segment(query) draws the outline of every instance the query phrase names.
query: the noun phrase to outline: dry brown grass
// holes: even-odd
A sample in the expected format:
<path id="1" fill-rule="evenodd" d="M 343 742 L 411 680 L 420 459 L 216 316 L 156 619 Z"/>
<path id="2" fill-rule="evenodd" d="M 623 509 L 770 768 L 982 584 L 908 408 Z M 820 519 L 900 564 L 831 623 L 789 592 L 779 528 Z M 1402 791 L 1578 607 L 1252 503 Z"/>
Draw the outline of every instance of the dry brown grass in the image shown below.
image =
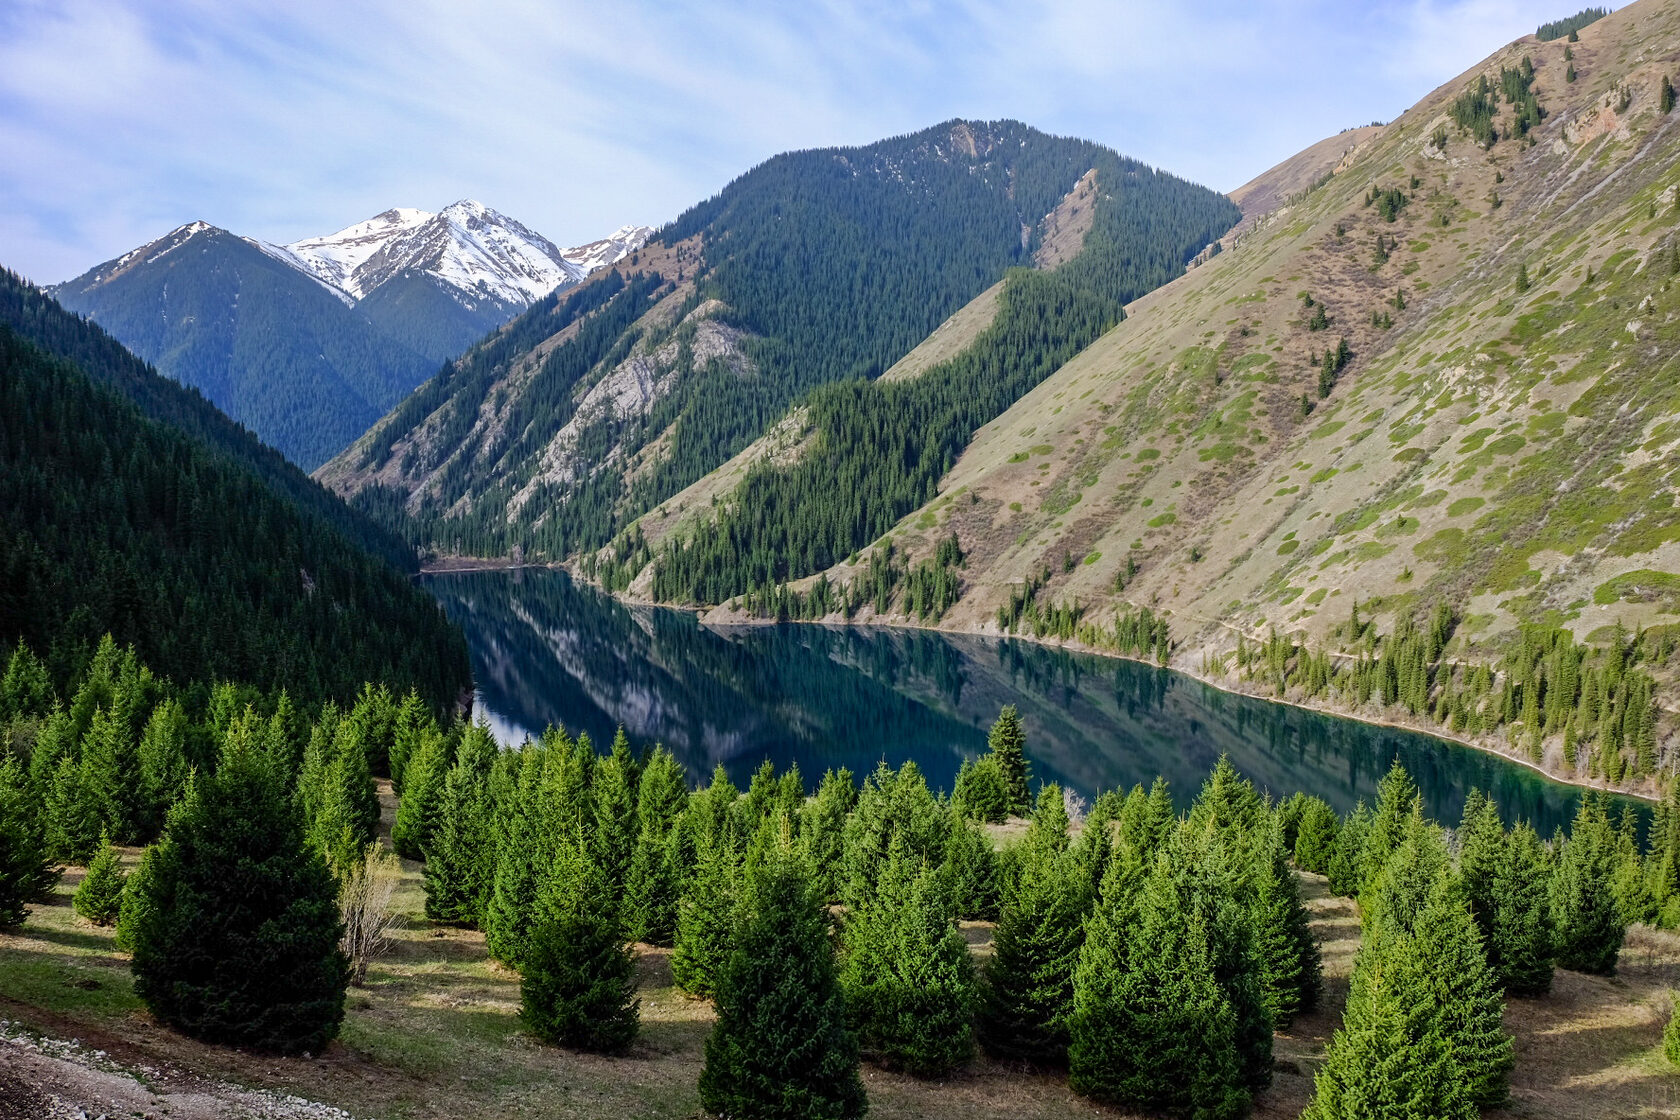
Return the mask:
<path id="1" fill-rule="evenodd" d="M 372 965 L 366 989 L 352 989 L 342 1039 L 317 1058 L 275 1058 L 241 1053 L 188 1041 L 153 1021 L 133 996 L 125 957 L 111 946 L 111 933 L 76 918 L 67 902 L 80 873 L 73 873 L 19 931 L 0 936 L 0 1016 L 55 1038 L 77 1038 L 125 1069 L 146 1068 L 150 1090 L 204 1095 L 206 1085 L 275 1089 L 331 1104 L 361 1116 L 435 1118 L 697 1116 L 696 1085 L 713 1016 L 709 1003 L 685 997 L 671 983 L 668 950 L 638 948 L 642 1035 L 622 1057 L 583 1055 L 540 1044 L 520 1030 L 518 976 L 488 960 L 480 933 L 426 922 L 419 866 L 405 860 L 395 905 L 403 915 L 390 953 Z M 1512 1003 L 1506 1019 L 1518 1042 L 1512 1105 L 1496 1115 L 1536 1120 L 1680 1115 L 1680 1080 L 1660 1055 L 1669 988 L 1680 983 L 1680 936 L 1636 927 L 1614 979 L 1560 972 L 1551 996 Z M 945 1080 L 931 1082 L 864 1066 L 872 1117 L 971 1120 L 1123 1115 L 1082 1101 L 1067 1090 L 1065 1078 L 981 1060 Z M 1353 903 L 1329 896 L 1323 879 L 1308 875 L 1304 889 L 1324 955 L 1327 991 L 1319 1009 L 1277 1036 L 1275 1085 L 1255 1103 L 1258 1118 L 1294 1117 L 1310 1099 L 1312 1075 L 1337 1024 L 1359 936 Z M 29 1074 L 61 1093 L 79 1084 L 36 1061 Z M 990 927 L 966 922 L 962 930 L 979 958 L 990 954 Z M 0 1042 L 0 1067 L 22 1068 Z"/>

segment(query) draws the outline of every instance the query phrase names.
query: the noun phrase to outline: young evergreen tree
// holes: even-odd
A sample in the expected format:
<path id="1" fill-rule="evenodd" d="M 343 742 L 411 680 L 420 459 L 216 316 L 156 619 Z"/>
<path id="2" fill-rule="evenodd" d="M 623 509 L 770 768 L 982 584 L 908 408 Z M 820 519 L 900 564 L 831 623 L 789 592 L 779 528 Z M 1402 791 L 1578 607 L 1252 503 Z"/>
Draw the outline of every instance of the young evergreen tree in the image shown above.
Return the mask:
<path id="1" fill-rule="evenodd" d="M 671 964 L 675 985 L 693 996 L 714 996 L 718 977 L 729 953 L 740 879 L 740 864 L 733 835 L 733 824 L 727 820 L 712 834 L 701 833 L 695 841 L 696 863 L 692 879 L 680 903 Z"/>
<path id="2" fill-rule="evenodd" d="M 1273 820 L 1262 825 L 1252 864 L 1253 888 L 1250 922 L 1261 967 L 1266 1004 L 1276 1027 L 1287 1027 L 1298 1013 L 1315 1007 L 1322 983 L 1320 951 L 1311 933 L 1307 911 L 1300 898 L 1298 877 L 1289 866 L 1281 821 Z"/>
<path id="3" fill-rule="evenodd" d="M 1186 908 L 1172 854 L 1163 851 L 1155 859 L 1145 881 L 1134 892 L 1114 873 L 1105 881 L 1102 898 L 1087 925 L 1075 977 L 1069 1051 L 1070 1086 L 1079 1094 L 1123 1108 L 1216 1120 L 1246 1115 L 1250 1100 L 1238 1040 L 1237 1014 L 1214 975 L 1214 954 L 1198 908 Z"/>
<path id="4" fill-rule="evenodd" d="M 1326 873 L 1331 891 L 1341 897 L 1357 896 L 1361 888 L 1361 860 L 1371 825 L 1371 810 L 1361 801 L 1341 824 L 1327 867 Z"/>
<path id="5" fill-rule="evenodd" d="M 1314 1083 L 1314 1098 L 1302 1118 L 1306 1120 L 1471 1120 L 1478 1115 L 1446 1038 L 1430 1027 L 1430 1017 L 1412 993 L 1419 977 L 1411 939 L 1393 927 L 1371 926 L 1362 938 L 1341 1027 L 1334 1033 Z"/>
<path id="6" fill-rule="evenodd" d="M 828 933 L 826 898 L 816 886 L 801 852 L 786 837 L 750 871 L 732 948 L 717 978 L 717 1022 L 706 1042 L 706 1062 L 698 1085 L 702 1104 L 708 1115 L 806 1120 L 855 1120 L 868 1110 L 859 1072 L 857 1041 L 849 1028 Z"/>
<path id="7" fill-rule="evenodd" d="M 455 761 L 445 781 L 438 823 L 425 850 L 426 914 L 433 919 L 475 925 L 480 922 L 493 884 L 494 866 L 493 819 L 494 806 L 490 792 L 490 779 L 497 752 L 496 743 L 485 726 L 475 725 L 464 730 Z"/>
<path id="8" fill-rule="evenodd" d="M 562 843 L 553 887 L 540 902 L 541 916 L 525 947 L 521 993 L 523 1020 L 534 1033 L 550 1041 L 582 1050 L 617 1052 L 628 1046 L 639 1032 L 639 1002 L 635 997 L 635 964 L 622 932 L 617 895 L 609 887 L 604 873 L 576 843 Z"/>
<path id="9" fill-rule="evenodd" d="M 133 922 L 126 921 L 136 993 L 161 1020 L 202 1041 L 284 1052 L 319 1052 L 338 1032 L 350 970 L 338 943 L 342 932 L 335 882 L 322 857 L 305 839 L 302 825 L 268 758 L 237 746 L 225 752 L 215 772 L 196 781 L 171 814 L 163 840 L 149 849 L 129 890 L 139 893 Z"/>
<path id="10" fill-rule="evenodd" d="M 547 748 L 527 741 L 517 754 L 516 775 L 496 814 L 495 829 L 496 860 L 492 886 L 483 921 L 487 949 L 494 958 L 520 969 L 534 928 L 539 893 L 550 878 L 557 844 L 576 844 L 581 838 L 556 836 L 547 829 L 540 796 L 547 763 Z"/>
<path id="11" fill-rule="evenodd" d="M 189 721 L 178 699 L 170 698 L 159 704 L 150 715 L 139 742 L 140 789 L 143 803 L 140 839 L 150 841 L 160 832 L 169 808 L 184 792 L 191 769 L 186 749 Z"/>
<path id="12" fill-rule="evenodd" d="M 1671 1013 L 1663 1033 L 1663 1050 L 1666 1058 L 1670 1064 L 1680 1066 L 1680 999 L 1672 991 L 1670 995 Z"/>
<path id="13" fill-rule="evenodd" d="M 895 772 L 882 764 L 864 782 L 855 808 L 846 821 L 844 833 L 844 866 L 842 870 L 842 897 L 849 907 L 860 908 L 869 902 L 879 888 L 882 872 L 894 840 L 903 840 L 912 863 L 936 866 L 942 861 L 948 834 L 945 811 L 930 791 L 918 766 L 908 761 Z"/>
<path id="14" fill-rule="evenodd" d="M 71 754 L 60 756 L 48 788 L 45 801 L 46 842 L 49 858 L 61 863 L 85 865 L 97 850 L 102 830 L 102 812 L 97 796 L 84 768 Z"/>
<path id="15" fill-rule="evenodd" d="M 1572 825 L 1570 834 L 1559 853 L 1550 885 L 1550 903 L 1558 966 L 1588 973 L 1613 974 L 1627 927 L 1612 892 L 1617 860 L 1617 839 L 1597 799 L 1583 798 Z"/>
<path id="16" fill-rule="evenodd" d="M 977 761 L 963 760 L 953 787 L 952 802 L 967 818 L 989 823 L 1001 823 L 1008 818 L 1011 806 L 1011 795 L 995 756 L 987 755 Z"/>
<path id="17" fill-rule="evenodd" d="M 94 712 L 81 746 L 83 777 L 91 796 L 99 805 L 100 823 L 105 830 L 122 842 L 137 842 L 145 838 L 148 814 L 138 745 L 127 712 L 102 706 Z"/>
<path id="18" fill-rule="evenodd" d="M 990 839 L 977 823 L 967 819 L 952 804 L 948 817 L 948 837 L 943 856 L 943 864 L 951 886 L 956 915 L 964 920 L 993 920 L 998 917 L 999 895 L 999 874 L 997 852 Z"/>
<path id="19" fill-rule="evenodd" d="M 1415 808 L 1420 802 L 1418 789 L 1397 758 L 1383 779 L 1379 782 L 1377 800 L 1359 859 L 1359 892 L 1366 890 L 1383 871 L 1389 857 L 1405 837 Z"/>
<path id="20" fill-rule="evenodd" d="M 114 924 L 118 918 L 127 877 L 121 866 L 120 854 L 106 837 L 88 867 L 86 875 L 72 896 L 73 907 L 78 914 L 97 925 L 105 926 Z"/>
<path id="21" fill-rule="evenodd" d="M 392 831 L 392 843 L 398 854 L 409 860 L 422 860 L 440 820 L 445 786 L 452 762 L 450 739 L 436 730 L 422 735 L 419 745 L 404 759 L 404 786 L 398 804 Z"/>
<path id="22" fill-rule="evenodd" d="M 609 889 L 616 896 L 623 892 L 639 831 L 637 812 L 637 787 L 639 772 L 621 727 L 616 736 L 611 753 L 593 767 L 590 785 L 593 813 L 593 830 L 591 838 L 591 857 L 605 877 Z"/>
<path id="23" fill-rule="evenodd" d="M 950 887 L 942 868 L 914 859 L 904 836 L 893 839 L 877 891 L 862 906 L 848 913 L 844 929 L 845 958 L 840 979 L 863 1048 L 882 1064 L 921 1076 L 937 1076 L 967 1062 L 973 1053 L 974 969 L 967 945 L 956 928 Z"/>
<path id="24" fill-rule="evenodd" d="M 836 902 L 840 897 L 842 869 L 844 865 L 846 823 L 858 799 L 858 792 L 851 771 L 842 769 L 826 771 L 814 798 L 801 808 L 799 815 L 799 836 L 806 864 L 814 878 L 814 884 L 825 901 Z"/>
<path id="25" fill-rule="evenodd" d="M 406 770 L 408 763 L 420 746 L 428 732 L 435 729 L 435 724 L 418 690 L 411 688 L 397 707 L 393 724 L 389 754 L 389 769 L 394 791 L 400 796 L 404 793 Z"/>
<path id="26" fill-rule="evenodd" d="M 994 954 L 984 971 L 977 1028 L 982 1046 L 996 1058 L 1060 1066 L 1067 1061 L 1068 1025 L 1072 1013 L 1074 974 L 1084 936 L 1083 921 L 1092 901 L 1089 873 L 1074 854 L 1033 848 L 1025 852 L 1016 882 L 1004 899 L 993 937 Z"/>
<path id="27" fill-rule="evenodd" d="M 47 855 L 44 824 L 24 770 L 17 757 L 0 758 L 0 929 L 21 924 L 27 915 L 27 904 L 45 893 L 57 880 L 57 872 Z"/>
<path id="28" fill-rule="evenodd" d="M 681 819 L 689 798 L 682 767 L 663 747 L 654 749 L 643 770 L 638 790 L 637 807 L 638 832 L 631 859 L 625 895 L 626 932 L 633 940 L 661 946 L 671 945 L 675 935 L 682 880 L 681 847 L 676 843 Z"/>
<path id="29" fill-rule="evenodd" d="M 1327 874 L 1334 853 L 1341 824 L 1333 808 L 1320 797 L 1307 797 L 1302 805 L 1293 848 L 1293 859 L 1296 866 L 1302 870 L 1318 874 Z"/>
<path id="30" fill-rule="evenodd" d="M 1011 814 L 1025 815 L 1031 806 L 1030 781 L 1030 768 L 1025 749 L 1025 732 L 1015 705 L 1003 706 L 988 735 L 989 756 L 993 761 L 1003 781 Z"/>

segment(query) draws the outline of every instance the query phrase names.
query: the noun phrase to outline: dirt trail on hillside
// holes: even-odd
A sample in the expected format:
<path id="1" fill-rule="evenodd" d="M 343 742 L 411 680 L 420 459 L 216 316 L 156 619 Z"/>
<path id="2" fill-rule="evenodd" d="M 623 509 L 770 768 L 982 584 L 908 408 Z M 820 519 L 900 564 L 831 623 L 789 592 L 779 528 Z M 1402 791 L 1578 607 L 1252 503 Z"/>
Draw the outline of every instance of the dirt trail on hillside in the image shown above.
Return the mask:
<path id="1" fill-rule="evenodd" d="M 0 1120 L 96 1120 L 106 1117 L 182 1120 L 351 1120 L 349 1114 L 333 1107 L 284 1094 L 243 1088 L 228 1082 L 206 1079 L 179 1069 L 124 1065 L 103 1050 L 85 1048 L 79 1041 L 48 1038 L 24 1031 L 15 1023 L 0 1019 Z"/>

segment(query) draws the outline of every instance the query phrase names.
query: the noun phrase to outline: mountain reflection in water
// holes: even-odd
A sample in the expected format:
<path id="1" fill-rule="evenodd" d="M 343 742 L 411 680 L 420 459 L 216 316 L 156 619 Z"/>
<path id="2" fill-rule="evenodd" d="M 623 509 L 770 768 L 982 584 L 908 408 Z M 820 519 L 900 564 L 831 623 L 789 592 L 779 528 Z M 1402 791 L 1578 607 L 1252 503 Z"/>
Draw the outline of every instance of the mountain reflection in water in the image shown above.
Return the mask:
<path id="1" fill-rule="evenodd" d="M 1578 792 L 1492 755 L 1414 733 L 1364 724 L 1217 690 L 1172 671 L 1013 640 L 915 630 L 797 625 L 711 628 L 686 611 L 626 606 L 553 570 L 432 574 L 424 582 L 466 632 L 478 691 L 477 710 L 510 743 L 553 724 L 589 734 L 603 750 L 620 724 L 636 745 L 661 742 L 700 780 L 720 762 L 739 786 L 768 758 L 779 770 L 797 762 L 809 789 L 827 768 L 847 766 L 859 779 L 883 759 L 892 767 L 914 759 L 935 788 L 949 789 L 961 760 L 984 751 L 987 729 L 1003 704 L 1017 704 L 1026 726 L 1035 779 L 1060 782 L 1089 798 L 1101 790 L 1166 777 L 1183 806 L 1221 754 L 1278 798 L 1300 790 L 1321 795 L 1341 812 L 1374 796 L 1376 782 L 1398 756 L 1422 790 L 1426 812 L 1444 823 L 1457 823 L 1470 788 L 1489 790 L 1509 819 L 1528 818 L 1545 836 L 1572 816 Z"/>

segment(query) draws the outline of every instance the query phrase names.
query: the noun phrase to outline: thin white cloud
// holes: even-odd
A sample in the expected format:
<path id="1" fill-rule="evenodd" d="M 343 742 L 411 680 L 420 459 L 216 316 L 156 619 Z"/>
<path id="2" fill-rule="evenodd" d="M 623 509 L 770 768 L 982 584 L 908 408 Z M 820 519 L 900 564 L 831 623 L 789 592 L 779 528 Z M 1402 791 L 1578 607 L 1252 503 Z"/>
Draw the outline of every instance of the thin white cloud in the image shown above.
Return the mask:
<path id="1" fill-rule="evenodd" d="M 1209 3 L 989 0 L 612 3 L 512 0 L 466 5 L 436 0 L 269 4 L 258 0 L 16 0 L 0 9 L 0 261 L 46 280 L 62 279 L 194 217 L 276 241 L 329 231 L 392 205 L 436 206 L 475 196 L 562 242 L 584 241 L 626 221 L 662 222 L 777 150 L 866 141 L 960 116 L 1019 118 L 1054 132 L 1083 135 L 1215 187 L 1229 188 L 1333 130 L 1393 114 L 1544 17 L 1516 0 L 1424 0 L 1380 7 L 1309 0 Z"/>

